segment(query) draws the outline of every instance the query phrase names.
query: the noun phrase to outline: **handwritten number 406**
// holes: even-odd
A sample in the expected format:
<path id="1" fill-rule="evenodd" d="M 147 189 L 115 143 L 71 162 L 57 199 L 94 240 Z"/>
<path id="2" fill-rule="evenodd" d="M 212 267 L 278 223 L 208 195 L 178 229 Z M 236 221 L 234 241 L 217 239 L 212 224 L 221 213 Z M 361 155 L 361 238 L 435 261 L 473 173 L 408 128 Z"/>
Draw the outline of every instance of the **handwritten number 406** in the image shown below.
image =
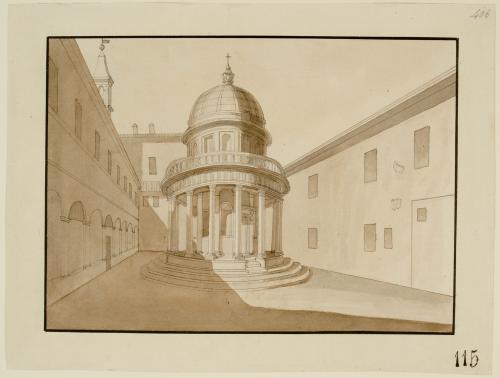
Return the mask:
<path id="1" fill-rule="evenodd" d="M 478 355 L 476 354 L 478 350 L 471 350 L 469 351 L 465 350 L 460 354 L 458 350 L 457 350 L 455 354 L 455 358 L 456 362 L 455 366 L 458 367 L 462 366 L 464 367 L 469 366 L 473 368 L 478 365 L 479 359 Z M 467 361 L 469 361 L 469 364 L 467 364 Z M 463 363 L 462 365 L 460 364 Z"/>
<path id="2" fill-rule="evenodd" d="M 476 10 L 470 17 L 475 19 L 484 18 L 488 18 L 490 14 L 490 9 L 480 8 Z"/>

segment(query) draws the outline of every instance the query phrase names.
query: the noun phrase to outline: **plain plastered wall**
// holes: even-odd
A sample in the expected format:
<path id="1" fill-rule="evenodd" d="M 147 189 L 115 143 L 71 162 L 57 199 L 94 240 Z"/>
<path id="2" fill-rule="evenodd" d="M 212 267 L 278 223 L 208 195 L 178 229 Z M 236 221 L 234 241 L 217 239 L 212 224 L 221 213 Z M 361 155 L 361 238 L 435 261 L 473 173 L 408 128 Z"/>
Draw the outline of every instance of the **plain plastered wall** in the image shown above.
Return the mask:
<path id="1" fill-rule="evenodd" d="M 316 164 L 288 177 L 292 189 L 284 202 L 284 251 L 289 256 L 311 266 L 411 287 L 411 256 L 412 200 L 454 195 L 455 113 L 455 99 L 450 99 Z M 414 131 L 430 125 L 430 167 L 414 169 Z M 377 149 L 377 181 L 364 183 L 364 153 Z M 376 252 L 365 252 L 363 244 L 363 224 L 376 224 Z M 308 176 L 318 174 L 318 197 L 308 199 Z M 309 249 L 307 242 L 307 228 L 318 228 L 318 249 Z M 425 251 L 425 255 L 446 254 L 448 258 L 446 265 L 452 269 L 453 263 L 453 251 L 440 251 L 430 247 Z M 393 249 L 384 249 L 384 228 L 392 228 Z M 401 199 L 400 209 L 392 210 L 392 199 Z M 454 225 L 454 216 L 453 211 L 446 216 L 446 224 Z M 429 265 L 428 269 L 439 269 L 442 267 Z M 447 280 L 452 281 L 453 276 L 446 276 Z M 399 165 L 398 172 L 394 167 L 395 163 Z M 425 274 L 424 270 L 414 273 Z M 435 289 L 440 292 L 441 284 Z"/>

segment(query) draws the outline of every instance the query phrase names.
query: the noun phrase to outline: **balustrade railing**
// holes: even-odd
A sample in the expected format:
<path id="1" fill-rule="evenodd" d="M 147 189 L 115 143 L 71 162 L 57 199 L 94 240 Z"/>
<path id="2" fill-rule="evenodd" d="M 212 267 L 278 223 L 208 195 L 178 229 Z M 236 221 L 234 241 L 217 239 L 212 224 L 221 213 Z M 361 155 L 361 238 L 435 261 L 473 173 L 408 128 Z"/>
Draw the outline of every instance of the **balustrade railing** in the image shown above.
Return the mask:
<path id="1" fill-rule="evenodd" d="M 157 192 L 161 191 L 161 181 L 142 181 L 141 186 L 141 190 L 144 192 Z"/>
<path id="2" fill-rule="evenodd" d="M 176 160 L 170 163 L 166 170 L 165 178 L 167 179 L 183 172 L 202 167 L 228 164 L 229 165 L 235 165 L 250 166 L 254 168 L 264 169 L 279 174 L 284 174 L 284 170 L 278 162 L 268 157 L 249 153 L 235 152 L 218 152 L 214 153 L 208 153 Z"/>

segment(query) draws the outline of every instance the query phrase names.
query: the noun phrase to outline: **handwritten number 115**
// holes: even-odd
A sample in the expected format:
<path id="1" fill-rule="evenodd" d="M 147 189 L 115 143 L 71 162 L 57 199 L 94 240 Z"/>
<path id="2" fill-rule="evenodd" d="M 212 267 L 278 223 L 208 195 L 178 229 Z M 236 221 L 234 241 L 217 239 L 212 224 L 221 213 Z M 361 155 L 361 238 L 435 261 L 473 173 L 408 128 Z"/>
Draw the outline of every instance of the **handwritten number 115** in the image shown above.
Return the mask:
<path id="1" fill-rule="evenodd" d="M 458 367 L 462 366 L 464 367 L 469 366 L 473 368 L 478 365 L 479 359 L 479 358 L 477 354 L 477 350 L 470 350 L 469 354 L 468 352 L 469 351 L 465 350 L 460 355 L 458 349 L 455 354 L 455 358 L 456 362 L 455 366 Z M 468 359 L 469 360 L 469 364 L 467 364 Z M 463 362 L 463 364 L 462 365 L 459 363 Z M 470 357 L 468 358 L 468 353 Z"/>

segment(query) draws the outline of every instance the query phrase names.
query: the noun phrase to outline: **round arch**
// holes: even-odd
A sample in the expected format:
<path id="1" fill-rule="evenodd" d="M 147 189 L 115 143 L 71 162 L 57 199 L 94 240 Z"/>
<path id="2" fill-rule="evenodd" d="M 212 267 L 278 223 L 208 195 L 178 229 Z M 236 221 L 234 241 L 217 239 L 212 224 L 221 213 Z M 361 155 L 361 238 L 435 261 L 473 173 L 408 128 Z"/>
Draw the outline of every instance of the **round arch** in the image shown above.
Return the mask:
<path id="1" fill-rule="evenodd" d="M 68 218 L 71 220 L 75 220 L 79 221 L 84 222 L 86 218 L 85 215 L 85 209 L 82 202 L 80 201 L 75 201 L 71 206 L 69 211 Z"/>
<path id="2" fill-rule="evenodd" d="M 104 224 L 103 222 L 103 227 L 106 227 L 113 228 L 113 222 L 112 217 L 108 214 L 105 219 Z"/>
<path id="3" fill-rule="evenodd" d="M 102 253 L 103 245 L 103 217 L 101 209 L 95 209 L 89 216 L 89 236 L 87 240 L 87 260 L 85 264 L 86 266 L 95 265 L 101 261 L 103 252 Z"/>
<path id="4" fill-rule="evenodd" d="M 84 225 L 86 218 L 85 209 L 81 201 L 75 201 L 70 207 L 68 217 L 70 221 L 68 225 L 68 233 L 66 237 L 68 239 L 67 250 L 67 273 L 70 274 L 74 273 L 85 267 L 88 263 L 85 250 L 86 250 L 84 231 Z"/>
<path id="5" fill-rule="evenodd" d="M 102 211 L 100 209 L 96 209 L 92 211 L 89 216 L 89 221 L 92 225 L 92 222 L 98 220 L 98 222 L 100 226 L 104 226 L 104 219 Z M 98 219 L 96 215 L 100 216 L 98 217 Z"/>

